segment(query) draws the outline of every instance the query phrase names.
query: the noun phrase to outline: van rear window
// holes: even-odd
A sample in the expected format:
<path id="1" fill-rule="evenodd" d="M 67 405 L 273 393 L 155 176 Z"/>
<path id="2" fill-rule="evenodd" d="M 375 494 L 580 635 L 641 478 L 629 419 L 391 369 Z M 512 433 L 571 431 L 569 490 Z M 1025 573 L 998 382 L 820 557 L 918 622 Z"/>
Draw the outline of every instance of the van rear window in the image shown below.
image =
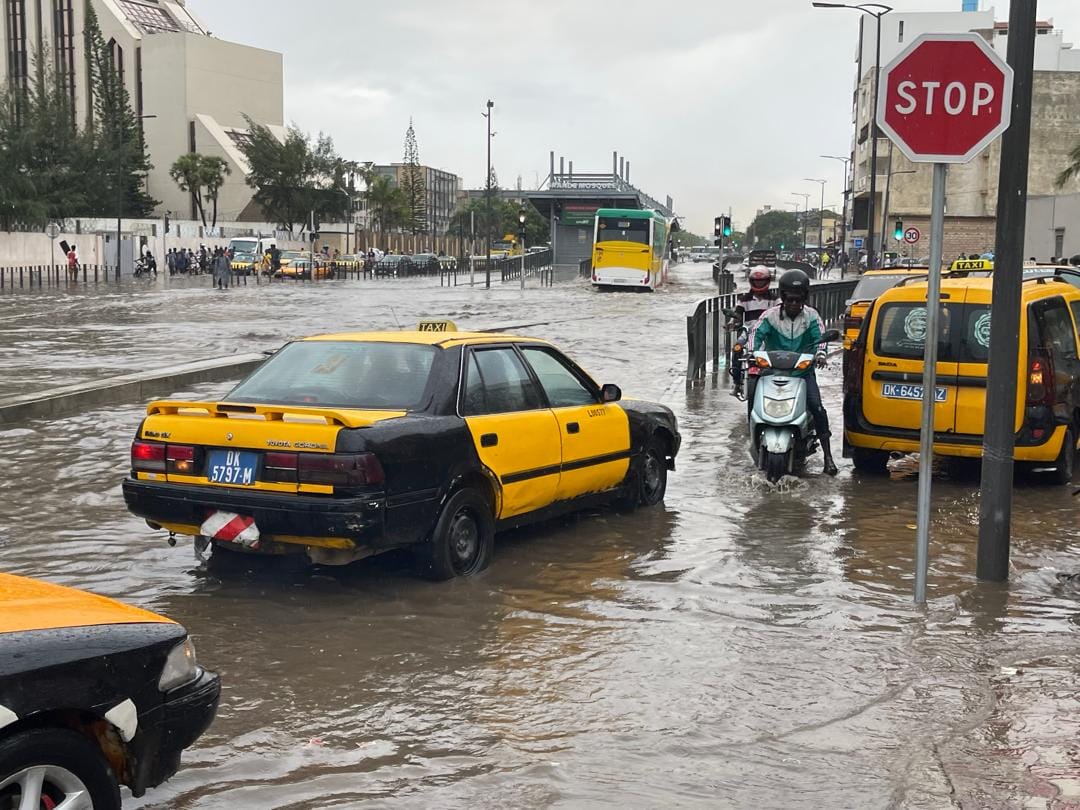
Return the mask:
<path id="1" fill-rule="evenodd" d="M 988 305 L 974 304 L 947 304 L 942 306 L 939 335 L 938 358 L 941 362 L 986 363 L 988 359 L 990 338 L 990 310 Z M 885 304 L 878 313 L 874 348 L 876 355 L 911 360 L 923 360 L 926 332 L 926 304 L 917 302 Z"/>

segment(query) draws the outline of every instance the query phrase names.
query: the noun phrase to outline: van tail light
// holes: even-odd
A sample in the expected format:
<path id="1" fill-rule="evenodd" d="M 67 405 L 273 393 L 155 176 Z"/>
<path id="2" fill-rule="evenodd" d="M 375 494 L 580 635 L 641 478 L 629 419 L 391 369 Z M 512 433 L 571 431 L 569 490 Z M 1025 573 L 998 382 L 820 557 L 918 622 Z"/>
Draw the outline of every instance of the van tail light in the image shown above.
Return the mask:
<path id="1" fill-rule="evenodd" d="M 850 331 L 859 331 L 863 322 L 863 318 L 856 316 L 845 316 L 843 324 L 843 328 L 845 332 Z"/>
<path id="2" fill-rule="evenodd" d="M 134 441 L 131 448 L 132 471 L 151 472 L 164 472 L 166 468 L 166 445 L 163 443 Z"/>
<path id="3" fill-rule="evenodd" d="M 195 446 L 168 444 L 166 451 L 166 471 L 180 475 L 194 475 L 196 471 L 196 450 Z"/>
<path id="4" fill-rule="evenodd" d="M 1054 371 L 1052 361 L 1049 355 L 1041 354 L 1036 354 L 1031 357 L 1028 374 L 1027 396 L 1028 404 L 1053 406 L 1055 402 L 1054 377 Z"/>

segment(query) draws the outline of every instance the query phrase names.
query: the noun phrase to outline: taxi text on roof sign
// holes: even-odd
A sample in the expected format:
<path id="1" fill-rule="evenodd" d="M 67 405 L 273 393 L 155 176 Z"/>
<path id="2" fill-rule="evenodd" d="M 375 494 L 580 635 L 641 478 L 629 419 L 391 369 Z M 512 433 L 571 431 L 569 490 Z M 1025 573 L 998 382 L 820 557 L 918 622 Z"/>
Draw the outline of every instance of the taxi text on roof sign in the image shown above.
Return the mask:
<path id="1" fill-rule="evenodd" d="M 977 270 L 992 270 L 994 266 L 992 260 L 983 259 L 971 260 L 963 259 L 965 260 L 958 259 L 950 266 L 950 270 L 954 271 Z"/>
<path id="2" fill-rule="evenodd" d="M 421 320 L 418 326 L 418 331 L 425 332 L 454 332 L 458 331 L 456 324 L 448 320 Z"/>

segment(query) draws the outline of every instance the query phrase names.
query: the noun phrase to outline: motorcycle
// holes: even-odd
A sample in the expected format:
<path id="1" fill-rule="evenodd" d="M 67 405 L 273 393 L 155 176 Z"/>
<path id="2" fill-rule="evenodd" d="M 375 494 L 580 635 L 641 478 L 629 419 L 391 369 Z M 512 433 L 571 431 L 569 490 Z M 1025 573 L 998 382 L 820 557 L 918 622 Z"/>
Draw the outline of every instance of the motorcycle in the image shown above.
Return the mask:
<path id="1" fill-rule="evenodd" d="M 759 469 L 763 470 L 771 483 L 792 472 L 819 448 L 812 416 L 807 408 L 805 379 L 791 372 L 809 370 L 815 362 L 814 354 L 783 351 L 756 351 L 752 357 L 753 365 L 757 367 L 759 375 L 749 416 L 752 456 Z M 828 330 L 822 337 L 818 345 L 838 340 L 840 336 L 839 330 Z"/>

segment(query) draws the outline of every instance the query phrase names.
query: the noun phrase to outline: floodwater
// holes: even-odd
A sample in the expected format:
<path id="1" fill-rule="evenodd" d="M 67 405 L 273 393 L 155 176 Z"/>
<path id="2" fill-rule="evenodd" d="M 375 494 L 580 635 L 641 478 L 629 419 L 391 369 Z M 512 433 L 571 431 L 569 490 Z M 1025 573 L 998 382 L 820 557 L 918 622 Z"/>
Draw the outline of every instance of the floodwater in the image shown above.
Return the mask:
<path id="1" fill-rule="evenodd" d="M 687 390 L 685 319 L 694 301 L 712 291 L 708 266 L 683 265 L 657 294 L 598 294 L 579 281 L 544 289 L 441 289 L 425 281 L 353 282 L 209 290 L 209 280 L 0 295 L 0 395 L 207 356 L 274 348 L 289 337 L 323 331 L 408 326 L 422 317 L 448 317 L 469 328 L 522 325 L 521 332 L 555 340 L 603 382 L 618 382 L 629 395 L 662 400 L 678 413 L 685 442 L 663 506 L 627 515 L 601 509 L 500 537 L 491 568 L 473 579 L 437 584 L 414 580 L 403 557 L 388 555 L 342 569 L 286 570 L 280 566 L 204 563 L 125 512 L 120 485 L 143 402 L 0 429 L 0 455 L 5 461 L 0 547 L 3 569 L 91 589 L 166 613 L 190 628 L 204 664 L 223 674 L 220 715 L 169 783 L 126 805 L 135 808 L 503 808 L 657 807 L 850 808 L 1080 808 L 1080 593 L 1055 575 L 1080 570 L 1080 539 L 1071 489 L 1024 481 L 1016 486 L 1012 580 L 1002 587 L 975 583 L 978 482 L 935 479 L 928 607 L 912 605 L 916 483 L 912 464 L 899 463 L 890 478 L 859 478 L 845 461 L 836 480 L 823 477 L 816 457 L 805 476 L 772 488 L 752 469 L 742 409 L 722 381 Z M 841 424 L 838 361 L 821 378 L 836 432 Z M 214 383 L 177 396 L 213 397 L 229 386 Z"/>

